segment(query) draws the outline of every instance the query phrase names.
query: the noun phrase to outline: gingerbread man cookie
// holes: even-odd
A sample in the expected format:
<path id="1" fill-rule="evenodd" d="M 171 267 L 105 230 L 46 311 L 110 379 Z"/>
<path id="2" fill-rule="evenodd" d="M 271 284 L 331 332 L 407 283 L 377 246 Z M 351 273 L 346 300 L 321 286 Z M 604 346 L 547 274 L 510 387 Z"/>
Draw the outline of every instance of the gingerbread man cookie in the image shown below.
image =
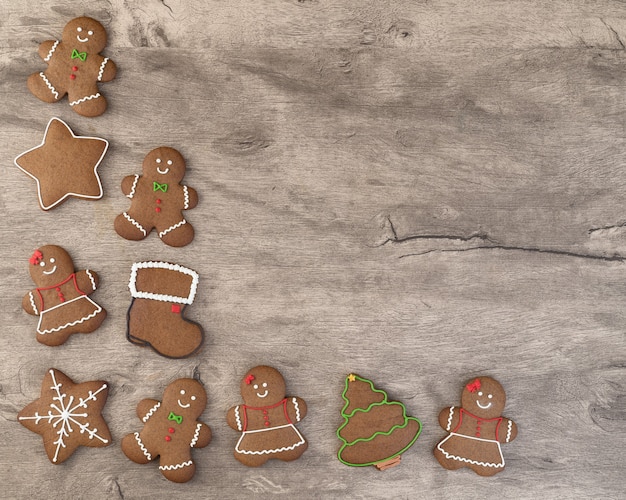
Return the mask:
<path id="1" fill-rule="evenodd" d="M 193 477 L 196 467 L 191 457 L 191 448 L 202 448 L 209 445 L 212 435 L 210 426 L 197 420 L 206 407 L 207 397 L 205 390 L 199 382 L 193 379 L 183 378 L 174 381 L 165 389 L 162 402 L 151 399 L 143 399 L 137 406 L 137 415 L 145 425 L 141 431 L 129 434 L 122 439 L 121 449 L 129 459 L 142 465 L 160 457 L 159 469 L 168 480 L 179 483 L 186 482 Z"/>
<path id="2" fill-rule="evenodd" d="M 179 247 L 189 244 L 194 239 L 194 228 L 183 218 L 182 211 L 194 208 L 198 202 L 198 196 L 194 189 L 180 183 L 183 179 L 186 169 L 185 160 L 177 150 L 167 147 L 159 147 L 148 153 L 143 162 L 142 175 L 133 175 L 125 177 L 122 182 L 122 192 L 133 201 L 129 210 L 118 216 L 115 221 L 115 230 L 121 236 L 130 240 L 143 240 L 154 228 L 163 242 L 170 246 Z"/>
<path id="3" fill-rule="evenodd" d="M 70 105 L 74 111 L 83 116 L 92 117 L 101 115 L 105 112 L 107 105 L 106 99 L 99 91 L 97 82 L 105 82 L 113 80 L 117 72 L 116 64 L 107 57 L 103 57 L 100 53 L 107 45 L 107 35 L 105 29 L 98 21 L 88 17 L 80 17 L 72 20 L 64 27 L 61 40 L 48 40 L 40 44 L 38 51 L 39 55 L 49 66 L 45 71 L 34 73 L 29 77 L 27 84 L 30 92 L 44 102 L 53 103 L 68 95 Z"/>
<path id="4" fill-rule="evenodd" d="M 37 340 L 45 345 L 54 346 L 63 344 L 72 333 L 91 333 L 98 328 L 106 317 L 106 311 L 89 297 L 98 287 L 98 275 L 90 269 L 75 271 L 72 259 L 63 248 L 53 245 L 47 245 L 35 250 L 30 259 L 29 269 L 31 277 L 37 287 L 26 294 L 22 301 L 22 307 L 29 314 L 39 316 L 37 328 Z"/>
<path id="5" fill-rule="evenodd" d="M 229 408 L 227 415 L 227 421 L 230 427 L 243 433 L 235 447 L 234 455 L 237 460 L 248 466 L 260 466 L 270 459 L 278 459 L 284 461 L 291 461 L 300 457 L 307 448 L 308 443 L 294 425 L 305 417 L 307 412 L 306 402 L 297 397 L 285 397 L 286 388 L 284 379 L 279 371 L 269 366 L 257 366 L 249 371 L 241 382 L 240 389 L 244 404 Z"/>
<path id="6" fill-rule="evenodd" d="M 506 398 L 505 392 L 500 383 L 490 377 L 479 377 L 466 384 L 461 395 L 461 407 L 448 407 L 440 412 L 439 421 L 442 428 L 449 432 L 448 436 L 438 443 L 434 450 L 434 455 L 444 468 L 451 470 L 467 467 L 482 476 L 491 476 L 503 470 L 505 466 L 500 444 L 512 442 L 517 437 L 517 425 L 511 420 L 502 416 Z"/>

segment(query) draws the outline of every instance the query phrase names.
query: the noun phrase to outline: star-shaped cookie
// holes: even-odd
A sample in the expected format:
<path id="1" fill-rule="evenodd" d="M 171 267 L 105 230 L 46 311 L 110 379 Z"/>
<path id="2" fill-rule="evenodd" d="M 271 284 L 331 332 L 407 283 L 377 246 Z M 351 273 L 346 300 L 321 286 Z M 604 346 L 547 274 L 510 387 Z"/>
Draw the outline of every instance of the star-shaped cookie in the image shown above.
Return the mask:
<path id="1" fill-rule="evenodd" d="M 43 210 L 50 210 L 63 202 L 70 196 L 87 199 L 100 199 L 103 195 L 102 185 L 97 170 L 108 148 L 108 141 L 101 138 L 81 136 L 76 136 L 67 124 L 59 118 L 52 118 L 48 123 L 42 143 L 18 156 L 14 161 L 17 166 L 37 182 L 38 196 L 40 205 Z"/>
<path id="2" fill-rule="evenodd" d="M 76 384 L 59 370 L 50 369 L 42 381 L 41 397 L 28 405 L 18 414 L 18 421 L 26 428 L 42 436 L 46 452 L 51 462 L 55 464 L 61 463 L 71 456 L 79 446 L 102 447 L 111 444 L 111 436 L 107 425 L 101 414 L 108 395 L 108 383 L 101 381 L 92 381 Z"/>

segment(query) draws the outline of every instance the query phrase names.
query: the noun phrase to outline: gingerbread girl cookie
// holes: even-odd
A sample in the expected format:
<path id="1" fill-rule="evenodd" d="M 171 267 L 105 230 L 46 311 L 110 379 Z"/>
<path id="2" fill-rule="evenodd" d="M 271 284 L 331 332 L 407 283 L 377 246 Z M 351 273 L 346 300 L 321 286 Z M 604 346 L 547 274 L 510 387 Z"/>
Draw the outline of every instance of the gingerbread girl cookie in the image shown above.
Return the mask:
<path id="1" fill-rule="evenodd" d="M 260 466 L 270 459 L 278 459 L 284 461 L 291 461 L 300 457 L 307 448 L 308 443 L 294 425 L 305 417 L 307 412 L 306 402 L 297 397 L 285 397 L 286 388 L 284 379 L 279 371 L 269 366 L 257 366 L 249 371 L 240 383 L 240 390 L 245 404 L 235 406 L 228 410 L 227 419 L 229 426 L 243 433 L 235 446 L 234 457 L 247 466 Z"/>
<path id="2" fill-rule="evenodd" d="M 122 439 L 121 449 L 129 459 L 142 465 L 160 457 L 159 469 L 168 480 L 179 483 L 187 482 L 193 477 L 196 467 L 191 457 L 191 448 L 202 448 L 209 445 L 212 435 L 210 426 L 197 420 L 206 407 L 207 397 L 205 390 L 199 382 L 193 379 L 183 378 L 174 381 L 165 388 L 162 402 L 151 399 L 143 399 L 137 406 L 137 415 L 145 425 L 141 431 L 129 434 Z"/>
<path id="3" fill-rule="evenodd" d="M 72 259 L 63 248 L 53 245 L 47 245 L 35 250 L 30 259 L 29 271 L 32 279 L 37 287 L 26 294 L 22 301 L 22 307 L 29 314 L 39 316 L 37 330 L 37 340 L 45 345 L 54 346 L 63 344 L 72 333 L 91 333 L 98 328 L 106 317 L 106 311 L 88 296 L 97 289 L 98 276 L 94 271 L 88 270 L 75 271 Z"/>
<path id="4" fill-rule="evenodd" d="M 501 450 L 501 443 L 508 443 L 514 440 L 517 435 L 517 426 L 513 421 L 502 416 L 506 398 L 504 388 L 495 380 L 488 377 L 479 377 L 466 384 L 461 395 L 461 407 L 449 407 L 442 410 L 439 416 L 439 424 L 450 434 L 435 447 L 434 455 L 444 468 L 451 470 L 467 467 L 482 476 L 491 476 L 503 470 L 505 465 Z"/>
<path id="5" fill-rule="evenodd" d="M 154 228 L 163 242 L 170 246 L 179 247 L 189 244 L 194 239 L 194 228 L 183 218 L 182 211 L 194 208 L 198 202 L 198 196 L 194 189 L 180 183 L 183 179 L 186 169 L 185 160 L 177 150 L 167 147 L 159 147 L 148 153 L 143 162 L 142 173 L 125 177 L 122 182 L 122 192 L 133 201 L 128 211 L 121 214 L 115 219 L 115 230 L 121 236 L 130 240 L 143 240 Z"/>
<path id="6" fill-rule="evenodd" d="M 67 94 L 73 110 L 83 116 L 92 117 L 101 115 L 105 112 L 107 105 L 106 98 L 99 92 L 98 83 L 114 80 L 117 70 L 115 63 L 107 57 L 103 57 L 100 53 L 107 45 L 107 35 L 105 29 L 98 21 L 88 17 L 79 17 L 70 21 L 64 28 L 61 41 L 49 40 L 40 44 L 38 51 L 39 55 L 49 66 L 45 71 L 34 73 L 29 77 L 27 85 L 31 93 L 43 101 L 51 103 L 59 101 Z"/>

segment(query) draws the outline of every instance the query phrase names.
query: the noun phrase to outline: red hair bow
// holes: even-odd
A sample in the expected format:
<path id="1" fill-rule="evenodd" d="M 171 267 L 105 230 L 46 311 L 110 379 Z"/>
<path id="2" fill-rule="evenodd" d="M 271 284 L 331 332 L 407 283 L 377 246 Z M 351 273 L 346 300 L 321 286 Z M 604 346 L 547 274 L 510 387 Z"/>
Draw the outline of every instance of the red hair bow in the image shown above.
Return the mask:
<path id="1" fill-rule="evenodd" d="M 245 381 L 247 385 L 250 385 L 253 380 L 255 380 L 255 379 L 254 375 L 251 374 L 246 377 Z"/>
<path id="2" fill-rule="evenodd" d="M 467 385 L 466 387 L 468 391 L 472 392 L 472 393 L 477 391 L 480 390 L 481 386 L 481 383 L 479 379 L 477 378 L 472 382 L 468 384 Z"/>
<path id="3" fill-rule="evenodd" d="M 29 260 L 30 264 L 34 265 L 38 265 L 41 261 L 43 257 L 42 253 L 38 250 L 35 250 L 33 254 Z"/>

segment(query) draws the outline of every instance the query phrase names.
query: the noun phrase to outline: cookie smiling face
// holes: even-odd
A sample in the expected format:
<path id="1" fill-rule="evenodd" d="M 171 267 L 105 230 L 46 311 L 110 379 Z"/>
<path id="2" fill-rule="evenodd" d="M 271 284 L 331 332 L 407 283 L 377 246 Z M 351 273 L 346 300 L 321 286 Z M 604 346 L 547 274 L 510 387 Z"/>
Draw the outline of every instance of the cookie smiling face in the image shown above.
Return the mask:
<path id="1" fill-rule="evenodd" d="M 207 400 L 206 392 L 200 383 L 194 379 L 179 379 L 167 387 L 164 393 L 163 402 L 164 407 L 170 411 L 194 419 L 200 416 L 206 406 Z"/>
<path id="2" fill-rule="evenodd" d="M 35 250 L 30 258 L 29 272 L 34 283 L 39 287 L 51 286 L 61 281 L 74 272 L 74 267 L 72 259 L 66 251 L 60 247 L 52 245 L 47 245 Z"/>
<path id="3" fill-rule="evenodd" d="M 161 147 L 153 150 L 145 157 L 143 164 L 143 175 L 150 179 L 160 183 L 179 183 L 183 178 L 185 174 L 186 168 L 185 160 L 177 150 L 167 147 Z"/>
<path id="4" fill-rule="evenodd" d="M 99 53 L 106 47 L 107 41 L 107 36 L 104 28 L 97 20 L 87 17 L 80 17 L 72 20 L 65 26 L 62 36 L 63 40 L 81 52 L 94 53 Z"/>
<path id="5" fill-rule="evenodd" d="M 505 406 L 506 398 L 505 392 L 502 386 L 495 380 L 488 377 L 480 377 L 468 382 L 464 388 L 461 401 L 464 409 L 482 418 L 495 418 L 500 417 Z"/>
<path id="6" fill-rule="evenodd" d="M 285 396 L 286 388 L 285 382 L 282 376 L 276 369 L 266 366 L 259 366 L 250 370 L 243 379 L 240 385 L 241 394 L 246 405 L 253 407 L 270 406 L 275 404 L 283 400 Z"/>

